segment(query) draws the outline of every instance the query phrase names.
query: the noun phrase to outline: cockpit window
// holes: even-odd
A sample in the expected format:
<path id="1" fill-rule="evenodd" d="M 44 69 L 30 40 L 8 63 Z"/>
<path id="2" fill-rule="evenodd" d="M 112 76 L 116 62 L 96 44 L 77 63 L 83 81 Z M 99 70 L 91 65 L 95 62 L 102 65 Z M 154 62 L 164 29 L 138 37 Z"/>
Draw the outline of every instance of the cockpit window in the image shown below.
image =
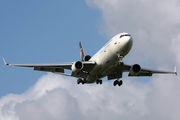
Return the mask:
<path id="1" fill-rule="evenodd" d="M 120 38 L 124 37 L 125 36 L 131 36 L 128 34 L 123 34 L 125 35 L 121 35 Z"/>

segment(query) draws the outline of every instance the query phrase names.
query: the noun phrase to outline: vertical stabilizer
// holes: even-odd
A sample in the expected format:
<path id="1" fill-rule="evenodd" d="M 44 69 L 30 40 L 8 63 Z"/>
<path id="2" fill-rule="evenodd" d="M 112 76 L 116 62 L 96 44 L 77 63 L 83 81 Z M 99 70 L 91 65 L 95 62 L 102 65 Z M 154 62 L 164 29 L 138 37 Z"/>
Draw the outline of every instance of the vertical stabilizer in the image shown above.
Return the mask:
<path id="1" fill-rule="evenodd" d="M 82 44 L 83 43 L 79 42 L 80 53 L 80 57 L 81 61 L 84 61 L 84 57 L 85 55 Z"/>

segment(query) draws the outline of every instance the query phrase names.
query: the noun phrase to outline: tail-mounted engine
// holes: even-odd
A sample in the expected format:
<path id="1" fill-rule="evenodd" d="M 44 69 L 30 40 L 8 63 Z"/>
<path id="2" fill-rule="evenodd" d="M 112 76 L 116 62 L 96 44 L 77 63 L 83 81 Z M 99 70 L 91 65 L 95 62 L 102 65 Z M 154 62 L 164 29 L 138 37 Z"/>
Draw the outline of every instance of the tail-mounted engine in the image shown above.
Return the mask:
<path id="1" fill-rule="evenodd" d="M 84 55 L 83 61 L 88 61 L 92 58 L 91 57 L 90 55 L 86 55 L 85 57 Z"/>
<path id="2" fill-rule="evenodd" d="M 74 72 L 78 72 L 83 69 L 84 66 L 82 62 L 80 61 L 76 61 L 78 62 L 74 62 L 71 67 L 71 70 Z"/>
<path id="3" fill-rule="evenodd" d="M 137 75 L 141 70 L 141 69 L 140 65 L 136 64 L 135 64 L 131 66 L 130 70 L 130 74 L 133 75 Z"/>

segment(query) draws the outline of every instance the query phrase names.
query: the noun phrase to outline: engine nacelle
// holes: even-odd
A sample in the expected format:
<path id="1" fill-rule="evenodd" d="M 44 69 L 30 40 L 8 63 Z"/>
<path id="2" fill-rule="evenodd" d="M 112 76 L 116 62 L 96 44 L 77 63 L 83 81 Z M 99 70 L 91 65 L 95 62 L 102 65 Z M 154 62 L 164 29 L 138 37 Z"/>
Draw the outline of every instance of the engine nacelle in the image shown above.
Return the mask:
<path id="1" fill-rule="evenodd" d="M 133 75 L 137 75 L 141 70 L 141 69 L 140 65 L 136 64 L 135 64 L 131 66 L 130 70 L 130 74 Z"/>
<path id="2" fill-rule="evenodd" d="M 91 58 L 91 56 L 89 55 L 85 55 L 87 56 L 84 56 L 83 60 L 85 61 L 89 61 Z"/>
<path id="3" fill-rule="evenodd" d="M 82 62 L 80 61 L 76 61 L 78 62 L 74 62 L 71 67 L 71 69 L 73 72 L 77 72 L 83 69 L 84 66 Z"/>

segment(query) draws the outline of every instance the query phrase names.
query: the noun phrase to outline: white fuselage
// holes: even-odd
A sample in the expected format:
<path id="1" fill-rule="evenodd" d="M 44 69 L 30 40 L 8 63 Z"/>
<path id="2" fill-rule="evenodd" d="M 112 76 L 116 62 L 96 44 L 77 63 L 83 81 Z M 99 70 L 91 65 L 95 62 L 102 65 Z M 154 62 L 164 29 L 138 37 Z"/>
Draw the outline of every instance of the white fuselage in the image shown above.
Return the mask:
<path id="1" fill-rule="evenodd" d="M 127 33 L 120 33 L 112 38 L 109 42 L 100 49 L 89 61 L 94 61 L 96 62 L 96 66 L 94 68 L 89 74 L 89 76 L 87 80 L 87 83 L 92 83 L 96 81 L 96 80 L 101 78 L 104 77 L 112 72 L 119 62 L 124 56 L 128 54 L 131 49 L 133 44 L 133 40 L 131 36 Z"/>

